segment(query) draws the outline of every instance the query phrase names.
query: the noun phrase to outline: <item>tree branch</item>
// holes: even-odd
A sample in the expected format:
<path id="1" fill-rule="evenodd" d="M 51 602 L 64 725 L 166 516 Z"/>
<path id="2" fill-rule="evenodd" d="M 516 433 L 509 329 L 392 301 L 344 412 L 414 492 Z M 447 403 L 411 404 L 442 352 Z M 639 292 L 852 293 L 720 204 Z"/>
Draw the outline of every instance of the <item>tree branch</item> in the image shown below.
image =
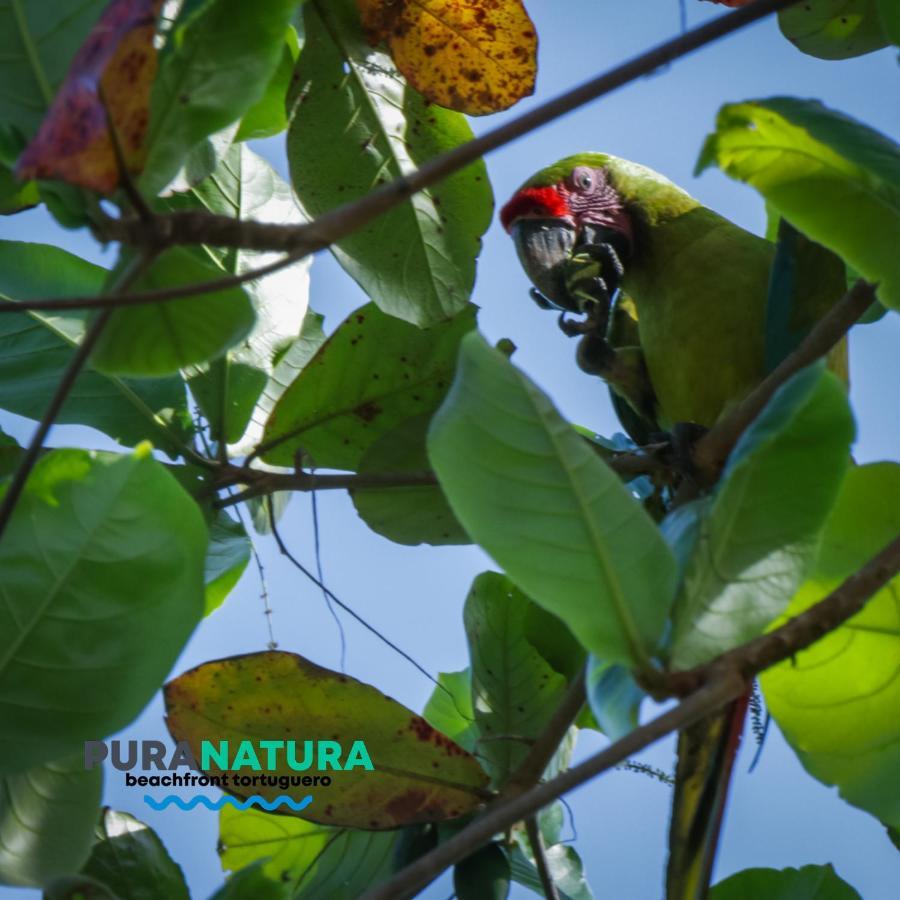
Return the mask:
<path id="1" fill-rule="evenodd" d="M 812 644 L 861 610 L 866 601 L 900 572 L 900 540 L 899 536 L 823 600 L 777 629 L 725 654 L 695 672 L 690 694 L 675 707 L 636 729 L 579 765 L 525 792 L 501 797 L 489 805 L 483 814 L 445 843 L 426 854 L 382 884 L 363 895 L 363 900 L 398 900 L 409 897 L 427 885 L 447 867 L 472 853 L 498 833 L 527 818 L 562 795 L 631 757 L 670 733 L 681 730 L 709 715 L 746 692 L 748 684 L 759 672 L 791 657 Z"/>
<path id="2" fill-rule="evenodd" d="M 718 477 L 729 454 L 746 428 L 752 423 L 779 388 L 792 376 L 825 355 L 840 341 L 871 305 L 875 298 L 875 286 L 860 279 L 817 323 L 802 342 L 749 394 L 724 418 L 699 440 L 693 449 L 693 461 L 705 483 L 713 483 Z"/>
<path id="3" fill-rule="evenodd" d="M 559 900 L 559 894 L 548 867 L 543 840 L 539 827 L 536 816 L 531 816 L 525 822 L 527 835 L 535 860 L 536 866 L 546 900 Z"/>

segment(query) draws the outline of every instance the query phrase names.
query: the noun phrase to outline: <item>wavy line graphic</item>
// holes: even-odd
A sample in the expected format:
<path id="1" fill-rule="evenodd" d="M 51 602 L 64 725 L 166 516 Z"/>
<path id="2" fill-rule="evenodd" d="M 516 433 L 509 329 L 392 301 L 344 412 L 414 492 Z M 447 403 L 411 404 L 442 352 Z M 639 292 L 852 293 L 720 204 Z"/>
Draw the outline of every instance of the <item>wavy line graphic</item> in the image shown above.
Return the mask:
<path id="1" fill-rule="evenodd" d="M 292 810 L 296 812 L 303 810 L 313 802 L 313 797 L 308 795 L 298 802 L 285 795 L 280 795 L 269 801 L 259 795 L 253 795 L 242 802 L 229 795 L 224 795 L 215 801 L 203 795 L 194 796 L 188 802 L 175 795 L 167 795 L 158 801 L 149 795 L 144 795 L 144 801 L 155 810 L 160 811 L 173 804 L 185 811 L 193 810 L 198 804 L 203 804 L 208 810 L 219 811 L 224 805 L 229 804 L 240 810 L 244 810 L 253 806 L 258 806 L 268 811 L 272 811 L 285 804 Z"/>

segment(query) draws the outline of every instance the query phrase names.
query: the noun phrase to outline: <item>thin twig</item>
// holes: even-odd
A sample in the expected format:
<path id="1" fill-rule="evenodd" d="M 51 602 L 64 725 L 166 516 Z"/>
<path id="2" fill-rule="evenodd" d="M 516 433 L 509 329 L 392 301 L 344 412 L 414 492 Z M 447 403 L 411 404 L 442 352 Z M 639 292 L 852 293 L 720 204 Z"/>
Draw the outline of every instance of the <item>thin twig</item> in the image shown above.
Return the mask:
<path id="1" fill-rule="evenodd" d="M 531 816 L 525 821 L 526 832 L 535 862 L 545 897 L 549 900 L 559 900 L 559 895 L 548 866 L 544 844 L 536 816 Z"/>
<path id="2" fill-rule="evenodd" d="M 746 692 L 750 681 L 761 671 L 790 658 L 811 645 L 861 610 L 868 599 L 900 572 L 900 540 L 899 536 L 823 600 L 777 629 L 725 654 L 693 672 L 695 678 L 686 697 L 675 707 L 635 730 L 579 765 L 525 792 L 501 797 L 489 805 L 484 813 L 450 839 L 393 876 L 390 880 L 363 895 L 363 900 L 403 900 L 426 886 L 446 868 L 474 852 L 495 834 L 532 815 L 564 794 L 633 756 L 670 733 L 681 730 L 709 715 Z"/>

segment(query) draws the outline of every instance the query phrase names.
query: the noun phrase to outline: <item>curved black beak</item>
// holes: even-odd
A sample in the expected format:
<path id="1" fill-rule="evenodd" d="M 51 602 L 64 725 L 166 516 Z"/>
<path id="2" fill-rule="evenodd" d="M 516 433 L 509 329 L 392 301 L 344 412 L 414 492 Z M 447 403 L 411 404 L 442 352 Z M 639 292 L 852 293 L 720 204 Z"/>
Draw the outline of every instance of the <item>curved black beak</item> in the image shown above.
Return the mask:
<path id="1" fill-rule="evenodd" d="M 558 219 L 528 217 L 516 220 L 509 228 L 521 263 L 527 275 L 540 294 L 561 310 L 581 312 L 567 289 L 565 276 L 566 268 L 576 242 L 576 230 L 574 226 Z"/>

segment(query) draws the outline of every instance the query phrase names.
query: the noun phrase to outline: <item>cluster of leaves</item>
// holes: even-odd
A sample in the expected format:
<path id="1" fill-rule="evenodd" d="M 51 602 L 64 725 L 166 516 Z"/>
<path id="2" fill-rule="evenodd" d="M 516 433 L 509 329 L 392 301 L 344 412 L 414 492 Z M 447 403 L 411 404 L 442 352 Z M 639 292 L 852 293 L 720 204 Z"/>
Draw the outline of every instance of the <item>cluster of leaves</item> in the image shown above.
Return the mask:
<path id="1" fill-rule="evenodd" d="M 465 604 L 469 669 L 445 675 L 421 716 L 362 683 L 286 652 L 208 662 L 166 685 L 168 727 L 178 740 L 283 740 L 295 733 L 362 737 L 375 760 L 375 772 L 338 772 L 327 804 L 313 805 L 299 818 L 225 808 L 219 824 L 224 867 L 234 873 L 217 897 L 355 897 L 453 833 L 512 780 L 573 681 L 587 676 L 590 710 L 577 723 L 617 737 L 634 726 L 644 696 L 632 674 L 702 664 L 814 603 L 900 530 L 900 466 L 849 467 L 854 420 L 842 385 L 820 366 L 804 370 L 783 386 L 735 448 L 714 491 L 656 521 L 638 484 L 623 481 L 532 381 L 478 334 L 471 296 L 480 241 L 492 214 L 492 195 L 484 164 L 477 161 L 342 239 L 330 250 L 372 300 L 324 336 L 321 317 L 307 308 L 308 264 L 302 260 L 266 278 L 162 303 L 116 307 L 56 420 L 93 427 L 120 444 L 121 453 L 56 448 L 40 455 L 2 536 L 0 598 L 0 882 L 45 887 L 50 897 L 90 896 L 189 896 L 183 877 L 151 830 L 122 812 L 99 811 L 101 772 L 82 768 L 79 747 L 131 723 L 157 691 L 197 624 L 226 599 L 251 557 L 250 536 L 221 505 L 241 478 L 233 462 L 289 475 L 298 464 L 365 475 L 435 473 L 433 484 L 352 491 L 359 515 L 374 531 L 403 544 L 478 543 L 504 572 L 479 575 Z M 41 202 L 66 226 L 103 228 L 107 197 L 129 216 L 138 191 L 151 215 L 189 212 L 299 225 L 472 139 L 465 115 L 499 111 L 532 90 L 536 35 L 519 1 L 448 3 L 438 19 L 428 2 L 289 0 L 254 5 L 230 0 L 59 2 L 51 10 L 0 0 L 0 76 L 11 89 L 0 95 L 0 208 L 11 213 Z M 816 104 L 779 99 L 726 105 L 700 159 L 755 187 L 777 214 L 878 285 L 881 304 L 900 309 L 900 271 L 892 237 L 900 227 L 900 149 L 864 126 Z M 893 828 L 900 828 L 895 672 L 900 639 L 895 582 L 828 639 L 762 679 L 771 710 L 808 770 Z M 251 272 L 276 258 L 268 251 L 172 246 L 148 259 L 127 245 L 110 272 L 52 246 L 0 241 L 0 296 L 5 303 L 131 291 L 170 290 Z M 0 318 L 0 409 L 41 418 L 95 314 L 83 310 L 4 310 Z M 502 897 L 512 879 L 540 891 L 535 847 L 519 827 L 456 866 L 459 897 L 490 883 Z M 591 897 L 577 853 L 561 841 L 562 811 L 556 803 L 538 817 L 547 864 L 562 897 Z M 854 896 L 831 872 L 810 867 L 797 873 L 747 872 L 716 887 L 714 897 L 742 896 L 751 878 L 772 896 L 795 882 L 830 885 L 828 897 Z M 245 142 L 285 131 L 292 178 L 287 185 Z M 24 455 L 14 441 L 0 434 L 0 478 L 9 479 Z M 783 347 L 789 290 L 770 314 L 770 343 Z M 810 712 L 809 696 L 841 718 L 850 745 Z M 575 725 L 547 767 L 548 775 L 568 767 Z M 897 36 L 888 4 L 863 4 L 882 11 L 884 34 Z M 262 532 L 276 517 L 247 503 Z M 785 238 L 778 246 L 788 270 L 797 262 Z"/>

